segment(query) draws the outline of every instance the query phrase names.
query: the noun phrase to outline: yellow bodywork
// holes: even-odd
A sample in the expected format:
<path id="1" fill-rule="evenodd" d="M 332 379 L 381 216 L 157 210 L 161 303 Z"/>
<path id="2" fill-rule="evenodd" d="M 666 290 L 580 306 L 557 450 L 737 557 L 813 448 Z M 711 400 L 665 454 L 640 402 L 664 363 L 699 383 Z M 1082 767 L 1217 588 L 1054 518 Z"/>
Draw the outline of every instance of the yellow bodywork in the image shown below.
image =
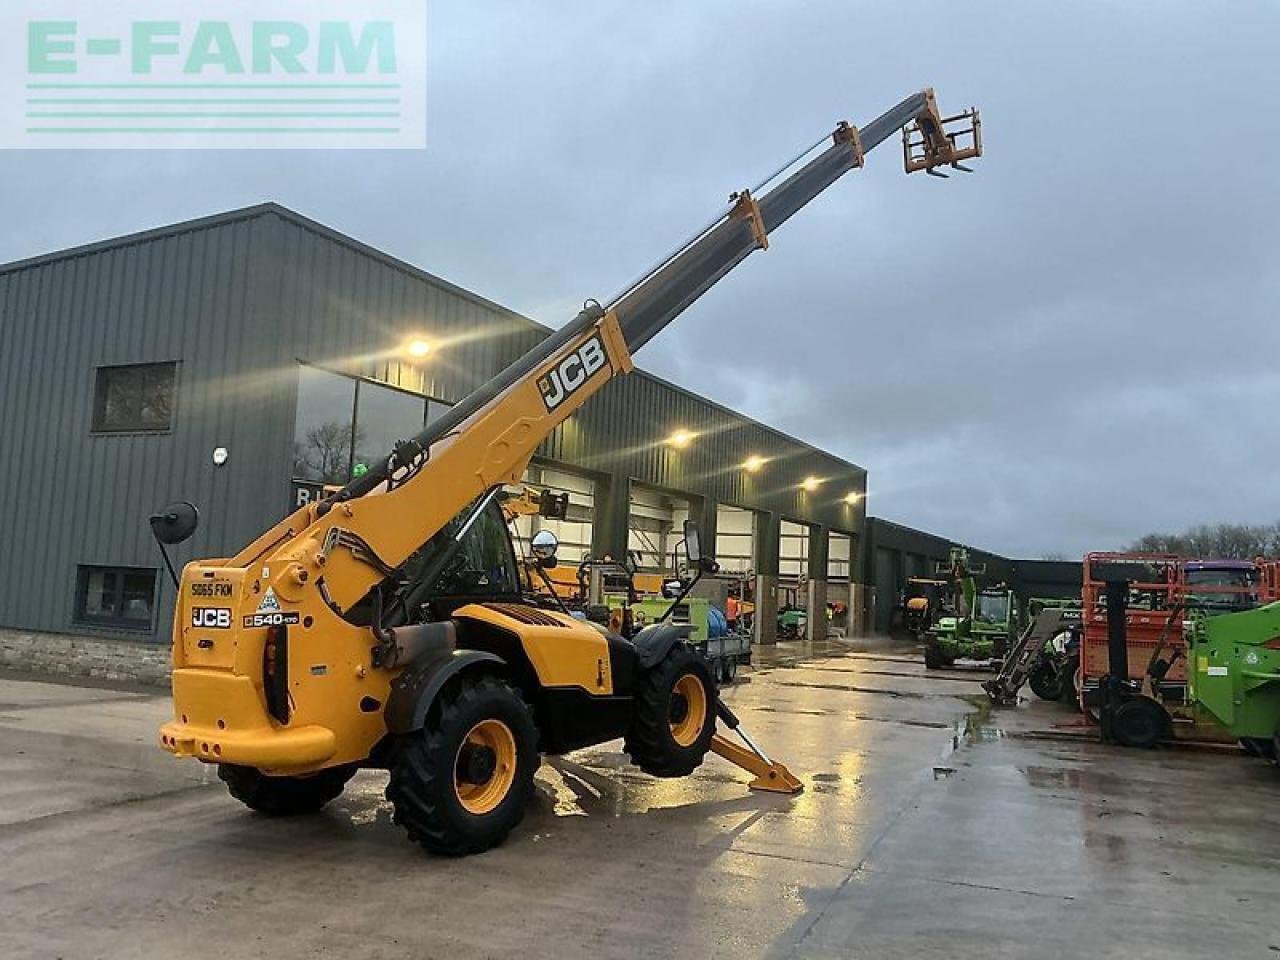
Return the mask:
<path id="1" fill-rule="evenodd" d="M 374 666 L 372 631 L 349 623 L 334 609 L 348 610 L 385 578 L 384 567 L 397 568 L 472 501 L 497 485 L 518 482 L 538 444 L 613 376 L 631 371 L 633 363 L 612 313 L 551 358 L 539 374 L 521 380 L 481 409 L 455 433 L 436 441 L 423 468 L 388 492 L 384 487 L 321 514 L 316 503 L 297 510 L 232 558 L 189 563 L 183 571 L 172 636 L 174 719 L 160 730 L 160 745 L 176 755 L 256 767 L 270 772 L 298 774 L 365 760 L 386 731 L 382 713 L 397 671 Z M 596 630 L 561 614 L 546 613 L 559 628 L 519 622 L 489 605 L 470 605 L 456 613 L 517 634 L 543 685 L 579 686 L 596 695 L 613 692 L 606 641 Z M 603 344 L 607 361 L 552 410 L 543 399 L 537 380 L 593 338 Z M 264 650 L 270 623 L 287 622 L 289 723 L 282 725 L 268 714 L 264 684 Z M 345 546 L 340 534 L 357 532 L 376 562 Z"/>

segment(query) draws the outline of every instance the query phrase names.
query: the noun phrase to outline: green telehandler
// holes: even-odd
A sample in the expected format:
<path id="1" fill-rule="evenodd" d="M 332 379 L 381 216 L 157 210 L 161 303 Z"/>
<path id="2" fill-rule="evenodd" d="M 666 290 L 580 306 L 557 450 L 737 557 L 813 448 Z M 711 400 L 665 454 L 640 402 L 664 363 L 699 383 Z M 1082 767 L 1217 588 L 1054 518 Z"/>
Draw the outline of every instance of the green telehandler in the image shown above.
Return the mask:
<path id="1" fill-rule="evenodd" d="M 1002 585 L 978 588 L 976 577 L 985 573 L 985 565 L 971 564 L 966 548 L 952 546 L 946 570 L 951 586 L 951 609 L 936 620 L 927 633 L 924 640 L 926 669 L 937 669 L 951 666 L 958 659 L 994 661 L 1003 658 L 1018 633 L 1018 611 L 1016 598 L 1012 591 Z"/>

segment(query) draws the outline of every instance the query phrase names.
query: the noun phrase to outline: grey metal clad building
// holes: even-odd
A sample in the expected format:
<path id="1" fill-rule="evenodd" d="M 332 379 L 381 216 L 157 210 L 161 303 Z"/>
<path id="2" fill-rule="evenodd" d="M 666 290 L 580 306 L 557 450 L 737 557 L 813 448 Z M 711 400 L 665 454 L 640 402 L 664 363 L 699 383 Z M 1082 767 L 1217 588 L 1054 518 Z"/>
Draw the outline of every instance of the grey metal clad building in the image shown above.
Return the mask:
<path id="1" fill-rule="evenodd" d="M 941 564 L 945 568 L 951 546 L 959 546 L 959 542 L 877 517 L 868 517 L 864 525 L 859 564 L 860 579 L 868 588 L 866 616 L 871 631 L 888 634 L 894 606 L 908 578 L 932 578 Z M 1081 562 L 1030 560 L 1013 560 L 984 551 L 970 548 L 969 555 L 974 564 L 980 564 L 985 568 L 984 582 L 1006 582 L 1023 602 L 1032 597 L 1080 597 L 1083 571 Z"/>
<path id="2" fill-rule="evenodd" d="M 549 333 L 545 327 L 272 203 L 0 266 L 0 466 L 12 489 L 0 562 L 0 626 L 48 632 L 157 637 L 166 635 L 173 596 L 145 522 L 150 511 L 173 499 L 190 499 L 202 509 L 202 530 L 176 557 L 228 555 L 323 483 L 344 481 L 354 467 L 386 453 L 394 439 L 410 435 Z M 571 493 L 571 515 L 561 534 L 569 550 L 619 553 L 639 543 L 656 569 L 672 545 L 668 536 L 683 515 L 697 516 L 739 571 L 763 575 L 766 593 L 784 565 L 815 581 L 849 582 L 864 522 L 865 470 L 639 371 L 612 383 L 542 446 L 533 479 Z M 415 360 L 405 348 L 410 338 L 423 338 L 431 352 Z M 741 466 L 750 454 L 764 461 L 756 473 Z"/>

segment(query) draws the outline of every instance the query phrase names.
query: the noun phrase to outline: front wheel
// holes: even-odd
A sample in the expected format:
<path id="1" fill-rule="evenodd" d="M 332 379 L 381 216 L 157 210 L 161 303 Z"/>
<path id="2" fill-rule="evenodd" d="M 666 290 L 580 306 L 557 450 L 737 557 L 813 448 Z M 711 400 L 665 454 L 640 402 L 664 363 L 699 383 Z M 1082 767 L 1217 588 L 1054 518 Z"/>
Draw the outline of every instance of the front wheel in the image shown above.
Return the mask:
<path id="1" fill-rule="evenodd" d="M 1044 660 L 1029 674 L 1028 683 L 1033 693 L 1042 700 L 1053 701 L 1058 700 L 1062 695 L 1065 682 L 1065 677 L 1053 663 Z"/>
<path id="2" fill-rule="evenodd" d="M 407 830 L 409 838 L 433 853 L 455 856 L 482 852 L 501 843 L 523 817 L 538 766 L 537 731 L 526 702 L 510 684 L 492 675 L 473 678 L 465 677 L 446 688 L 432 706 L 423 729 L 400 737 L 392 758 L 386 796 L 393 806 L 393 820 Z"/>
<path id="3" fill-rule="evenodd" d="M 1148 697 L 1138 697 L 1121 704 L 1116 708 L 1112 717 L 1112 735 L 1122 746 L 1146 749 L 1154 747 L 1170 734 L 1170 718 L 1163 706 Z"/>
<path id="4" fill-rule="evenodd" d="M 675 777 L 689 775 L 702 763 L 715 730 L 716 688 L 711 672 L 705 660 L 688 646 L 677 643 L 663 659 L 640 676 L 635 694 L 632 720 L 623 747 L 633 763 L 647 773 L 659 777 Z"/>
<path id="5" fill-rule="evenodd" d="M 218 766 L 218 776 L 226 784 L 230 795 L 255 811 L 270 816 L 290 816 L 316 812 L 341 794 L 346 784 L 354 775 L 357 769 L 354 764 L 330 768 L 309 776 L 270 776 L 253 767 L 223 763 Z"/>

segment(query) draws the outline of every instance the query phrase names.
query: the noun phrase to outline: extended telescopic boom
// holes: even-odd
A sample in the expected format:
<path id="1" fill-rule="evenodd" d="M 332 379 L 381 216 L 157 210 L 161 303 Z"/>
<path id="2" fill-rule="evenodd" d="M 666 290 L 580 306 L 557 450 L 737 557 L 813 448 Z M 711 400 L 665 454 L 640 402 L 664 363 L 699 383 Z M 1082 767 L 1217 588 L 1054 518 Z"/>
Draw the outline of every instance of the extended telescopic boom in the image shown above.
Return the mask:
<path id="1" fill-rule="evenodd" d="M 829 138 L 829 146 L 756 201 L 749 189 L 731 198 L 731 205 L 719 217 L 606 305 L 616 316 L 629 352 L 636 352 L 753 251 L 768 246 L 768 235 L 848 171 L 863 165 L 865 155 L 897 131 L 909 128 L 918 136 L 906 147 L 908 172 L 948 165 L 961 169 L 958 161 L 981 155 L 977 110 L 971 110 L 952 118 L 941 118 L 931 88 L 911 95 L 860 129 L 844 122 L 796 160 L 802 159 Z M 468 396 L 414 439 L 424 449 L 450 434 L 506 390 L 549 361 L 603 318 L 607 309 L 593 302 L 563 327 Z M 322 516 L 334 502 L 359 497 L 375 489 L 388 478 L 386 460 L 350 484 L 320 508 Z M 943 128 L 958 121 L 970 125 L 948 135 Z M 957 139 L 970 137 L 973 143 L 958 147 Z"/>

